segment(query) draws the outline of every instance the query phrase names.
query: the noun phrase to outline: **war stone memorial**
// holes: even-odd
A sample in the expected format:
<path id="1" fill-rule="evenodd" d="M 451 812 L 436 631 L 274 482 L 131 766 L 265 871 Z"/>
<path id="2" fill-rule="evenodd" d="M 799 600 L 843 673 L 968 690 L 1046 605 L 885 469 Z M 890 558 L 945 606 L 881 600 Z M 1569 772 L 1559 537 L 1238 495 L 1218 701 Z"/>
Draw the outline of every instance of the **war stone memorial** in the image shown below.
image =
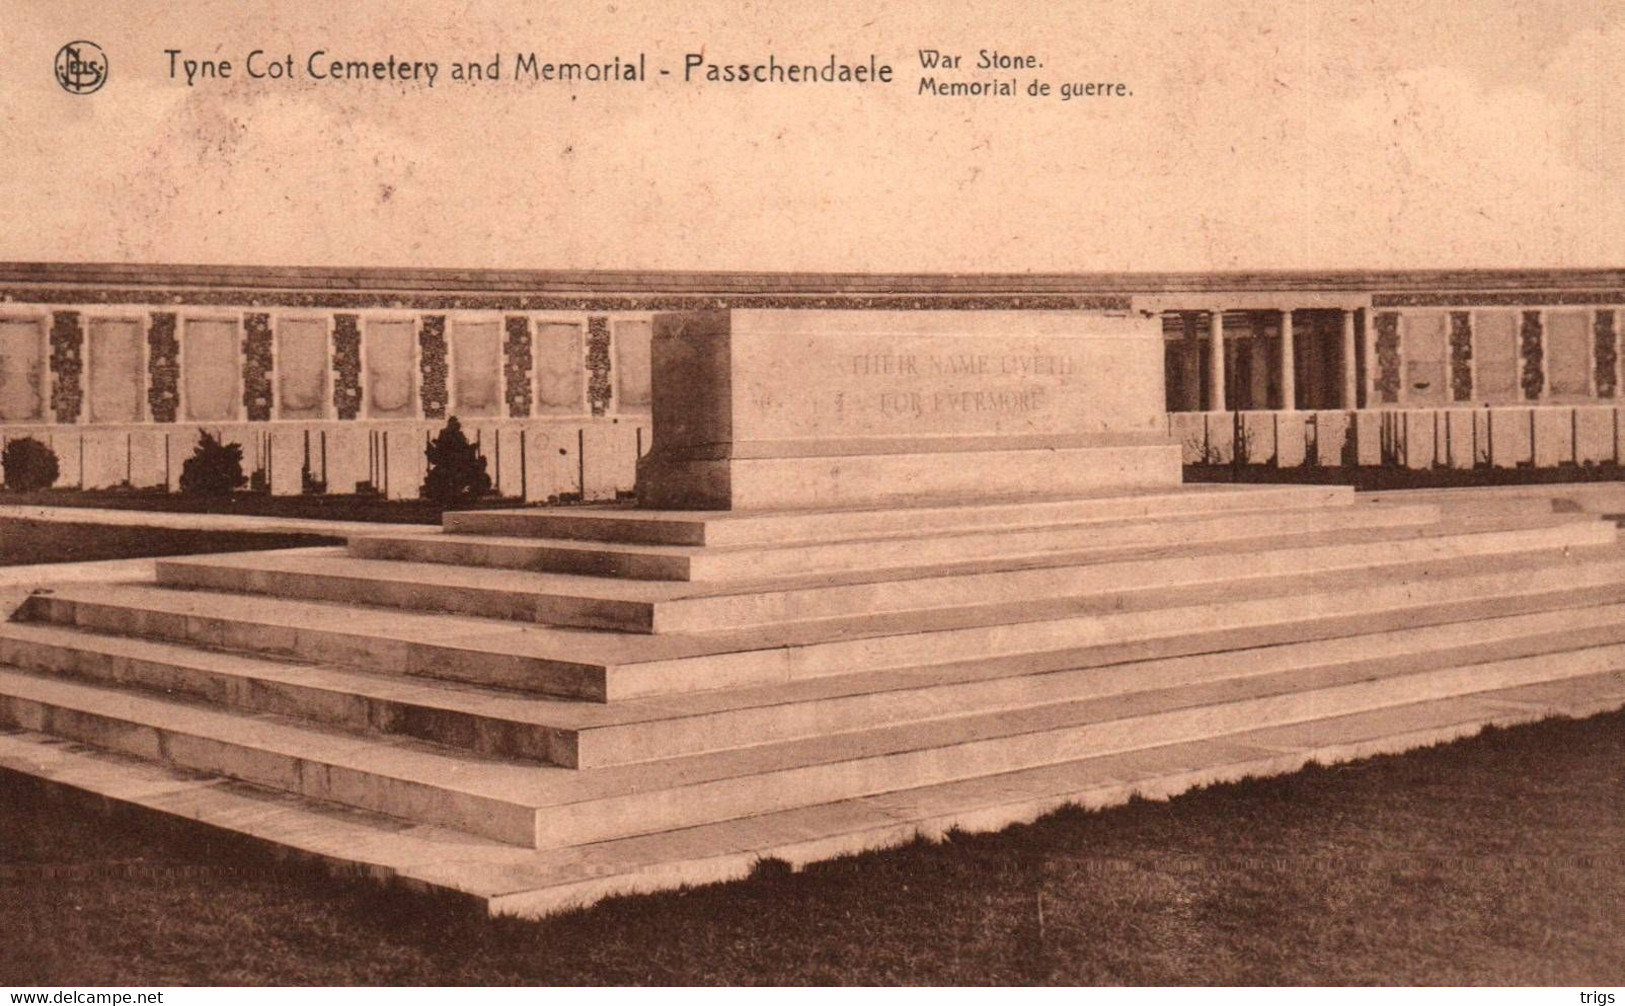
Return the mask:
<path id="1" fill-rule="evenodd" d="M 418 886 L 456 893 L 494 913 L 540 915 L 618 894 L 744 876 L 767 857 L 798 864 L 957 830 L 1000 828 L 1069 803 L 1097 806 L 1463 736 L 1485 726 L 1625 705 L 1625 559 L 1612 524 L 1582 513 L 1458 513 L 1431 502 L 1360 501 L 1348 487 L 1181 485 L 1180 448 L 1167 437 L 1164 325 L 1153 311 L 1062 307 L 967 309 L 754 306 L 653 311 L 649 361 L 652 435 L 637 466 L 635 501 L 447 513 L 440 531 L 380 529 L 336 548 L 158 560 L 156 581 L 69 584 L 11 599 L 0 652 L 0 767 Z"/>

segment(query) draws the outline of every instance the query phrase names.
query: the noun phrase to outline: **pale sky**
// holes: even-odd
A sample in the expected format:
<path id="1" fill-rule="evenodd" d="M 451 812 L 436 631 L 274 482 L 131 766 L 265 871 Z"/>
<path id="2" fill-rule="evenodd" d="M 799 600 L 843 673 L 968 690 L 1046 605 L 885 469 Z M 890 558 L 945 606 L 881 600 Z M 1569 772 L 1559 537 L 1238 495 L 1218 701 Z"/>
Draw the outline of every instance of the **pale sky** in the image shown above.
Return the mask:
<path id="1" fill-rule="evenodd" d="M 1476 2 L 842 3 L 312 3 L 127 3 L 0 0 L 0 155 L 6 166 L 0 259 L 356 266 L 933 271 L 1033 271 L 1600 266 L 1625 265 L 1625 3 Z M 921 47 L 975 56 L 980 48 L 1037 55 L 1042 69 L 953 74 L 955 80 L 1124 81 L 1133 97 L 1079 100 L 918 96 Z M 646 57 L 674 75 L 641 84 L 451 84 L 451 62 L 501 54 L 506 78 L 516 51 L 547 61 Z M 895 83 L 883 86 L 682 84 L 686 52 L 722 61 L 880 61 L 894 66 Z M 303 80 L 306 55 L 319 48 L 340 59 L 435 59 L 437 86 Z M 107 86 L 88 97 L 65 94 L 50 71 L 58 47 L 79 37 L 99 43 L 112 63 Z M 235 63 L 236 79 L 189 86 L 168 76 L 166 49 Z M 241 60 L 253 49 L 296 59 L 296 82 L 246 80 Z"/>

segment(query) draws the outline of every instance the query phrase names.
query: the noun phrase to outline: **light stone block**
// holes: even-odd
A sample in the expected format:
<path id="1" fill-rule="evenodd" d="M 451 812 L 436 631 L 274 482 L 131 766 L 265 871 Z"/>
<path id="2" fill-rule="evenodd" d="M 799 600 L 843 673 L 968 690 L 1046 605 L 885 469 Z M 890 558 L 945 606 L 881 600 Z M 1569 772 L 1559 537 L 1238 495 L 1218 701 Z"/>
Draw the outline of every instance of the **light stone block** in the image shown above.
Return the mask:
<path id="1" fill-rule="evenodd" d="M 1259 412 L 1249 411 L 1240 413 L 1242 440 L 1237 449 L 1246 465 L 1270 465 L 1276 460 L 1276 414 L 1272 412 Z"/>
<path id="2" fill-rule="evenodd" d="M 99 489 L 114 487 L 126 481 L 127 474 L 127 448 L 126 433 L 121 430 L 107 431 L 93 431 L 84 435 L 82 443 L 84 488 Z"/>
<path id="3" fill-rule="evenodd" d="M 525 443 L 526 470 L 525 495 L 527 502 L 537 502 L 579 491 L 578 462 L 578 425 L 535 424 L 526 430 Z"/>
<path id="4" fill-rule="evenodd" d="M 1575 435 L 1578 454 L 1577 461 L 1582 464 L 1596 464 L 1613 463 L 1617 461 L 1616 425 L 1615 408 L 1611 406 L 1593 406 L 1576 408 Z"/>
<path id="5" fill-rule="evenodd" d="M 336 425 L 327 429 L 326 446 L 327 492 L 337 494 L 354 493 L 358 484 L 371 478 L 370 468 L 369 433 L 368 429 L 352 425 Z"/>
<path id="6" fill-rule="evenodd" d="M 1400 416 L 1403 460 L 1406 467 L 1415 470 L 1430 468 L 1435 464 L 1441 423 L 1438 413 L 1432 410 L 1408 410 Z"/>
<path id="7" fill-rule="evenodd" d="M 1530 408 L 1490 409 L 1489 419 L 1491 463 L 1497 468 L 1511 468 L 1533 462 L 1532 419 Z"/>
<path id="8" fill-rule="evenodd" d="M 1307 459 L 1308 426 L 1312 418 L 1312 413 L 1289 412 L 1278 414 L 1276 418 L 1276 448 L 1275 465 L 1279 468 L 1303 467 Z"/>
<path id="9" fill-rule="evenodd" d="M 1354 425 L 1351 413 L 1344 411 L 1322 411 L 1315 414 L 1315 457 L 1318 464 L 1326 467 L 1343 466 L 1346 448 Z"/>
<path id="10" fill-rule="evenodd" d="M 415 427 L 404 429 L 386 429 L 382 436 L 387 446 L 387 462 L 384 473 L 386 482 L 385 491 L 389 499 L 415 499 L 419 497 L 426 466 L 425 448 L 426 444 L 424 431 Z"/>
<path id="11" fill-rule="evenodd" d="M 491 472 L 495 484 L 501 495 L 516 497 L 522 495 L 523 459 L 520 430 L 516 428 L 499 428 L 492 430 L 492 447 Z"/>
<path id="12" fill-rule="evenodd" d="M 1362 411 L 1355 414 L 1357 442 L 1356 447 L 1357 464 L 1362 467 L 1377 466 L 1383 464 L 1383 439 L 1387 419 L 1392 413 L 1380 411 Z"/>
<path id="13" fill-rule="evenodd" d="M 270 488 L 273 495 L 298 495 L 303 491 L 303 469 L 305 461 L 305 447 L 303 431 L 295 429 L 275 429 L 270 432 Z"/>
<path id="14" fill-rule="evenodd" d="M 1533 454 L 1535 466 L 1539 468 L 1555 467 L 1574 461 L 1574 418 L 1572 409 L 1562 408 L 1538 408 L 1533 410 L 1534 422 L 1533 433 L 1534 441 Z"/>
<path id="15" fill-rule="evenodd" d="M 1445 456 L 1441 459 L 1449 468 L 1466 469 L 1473 467 L 1476 454 L 1476 418 L 1473 410 L 1453 409 L 1441 412 L 1443 427 L 1441 441 Z"/>
<path id="16" fill-rule="evenodd" d="M 1165 436 L 1162 329 L 1153 319 L 1107 312 L 740 310 L 657 315 L 653 351 L 653 447 L 639 471 L 639 498 L 644 507 L 746 509 L 757 507 L 887 504 L 968 494 L 1060 494 L 1093 486 L 1175 484 L 1179 478 L 1179 448 Z M 1091 465 L 1088 451 L 1100 449 L 1099 464 Z"/>
<path id="17" fill-rule="evenodd" d="M 636 427 L 623 423 L 594 423 L 583 427 L 583 464 L 586 498 L 592 500 L 613 500 L 619 491 L 632 491 L 636 480 L 635 447 L 634 442 Z"/>
<path id="18" fill-rule="evenodd" d="M 165 445 L 163 432 L 155 431 L 138 431 L 130 434 L 128 441 L 128 472 L 131 485 L 136 488 L 150 488 L 166 485 Z"/>

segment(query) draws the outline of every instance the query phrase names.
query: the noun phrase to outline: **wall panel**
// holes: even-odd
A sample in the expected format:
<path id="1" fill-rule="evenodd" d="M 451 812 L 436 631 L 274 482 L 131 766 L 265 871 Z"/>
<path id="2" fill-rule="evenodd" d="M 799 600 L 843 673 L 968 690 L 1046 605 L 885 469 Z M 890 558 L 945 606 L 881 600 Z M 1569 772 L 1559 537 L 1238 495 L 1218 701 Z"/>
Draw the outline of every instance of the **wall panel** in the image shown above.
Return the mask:
<path id="1" fill-rule="evenodd" d="M 144 371 L 143 335 L 140 322 L 132 319 L 92 319 L 89 324 L 87 353 L 88 377 L 88 422 L 93 423 L 119 423 L 140 421 L 143 417 Z"/>
<path id="2" fill-rule="evenodd" d="M 242 358 L 239 326 L 236 321 L 205 319 L 186 319 L 181 337 L 183 400 L 187 419 L 196 422 L 221 422 L 237 420 L 240 408 L 239 382 L 241 377 Z"/>
<path id="3" fill-rule="evenodd" d="M 13 422 L 39 421 L 45 418 L 45 326 L 40 320 L 0 320 L 0 421 Z"/>

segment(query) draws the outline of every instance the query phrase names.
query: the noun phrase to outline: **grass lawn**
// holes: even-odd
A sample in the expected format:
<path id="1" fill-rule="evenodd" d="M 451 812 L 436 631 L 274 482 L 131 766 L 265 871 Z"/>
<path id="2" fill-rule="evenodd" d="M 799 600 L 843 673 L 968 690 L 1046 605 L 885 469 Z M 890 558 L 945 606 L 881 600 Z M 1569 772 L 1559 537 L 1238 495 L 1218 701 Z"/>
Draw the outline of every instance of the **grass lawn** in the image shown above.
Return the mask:
<path id="1" fill-rule="evenodd" d="M 1395 983 L 1612 985 L 1625 967 L 1625 713 L 1490 731 L 1455 745 L 1199 791 L 1164 804 L 1140 802 L 1102 813 L 1063 811 L 1033 825 L 815 865 L 799 875 L 765 868 L 748 882 L 615 901 L 540 923 L 484 919 L 441 902 L 280 862 L 238 843 L 116 812 L 109 817 L 10 779 L 0 790 L 0 985 L 613 983 Z"/>
<path id="2" fill-rule="evenodd" d="M 241 551 L 340 544 L 342 539 L 313 535 L 222 532 L 64 523 L 21 519 L 0 519 L 0 566 L 10 566 Z"/>

